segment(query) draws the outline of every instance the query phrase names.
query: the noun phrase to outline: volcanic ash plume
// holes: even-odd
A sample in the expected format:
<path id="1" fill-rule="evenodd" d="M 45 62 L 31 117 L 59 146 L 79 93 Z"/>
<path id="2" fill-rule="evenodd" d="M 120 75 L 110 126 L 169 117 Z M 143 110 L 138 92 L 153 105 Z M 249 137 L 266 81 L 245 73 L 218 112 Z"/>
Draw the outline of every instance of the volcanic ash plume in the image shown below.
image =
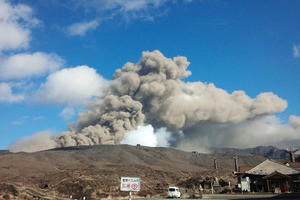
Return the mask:
<path id="1" fill-rule="evenodd" d="M 143 125 L 144 119 L 144 115 L 142 112 L 142 105 L 140 102 L 133 100 L 129 95 L 118 96 L 111 94 L 107 94 L 104 98 L 100 98 L 91 105 L 89 110 L 83 113 L 79 114 L 79 121 L 77 126 L 73 131 L 64 132 L 56 138 L 57 143 L 61 146 L 93 145 L 96 144 L 119 144 L 123 138 L 125 132 L 136 129 L 138 125 Z"/>
<path id="2" fill-rule="evenodd" d="M 225 90 L 217 88 L 212 84 L 206 84 L 199 82 L 184 82 L 181 80 L 192 74 L 187 69 L 189 63 L 185 57 L 176 57 L 172 59 L 166 58 L 158 51 L 153 52 L 144 52 L 139 63 L 135 64 L 131 63 L 126 63 L 123 68 L 117 70 L 113 78 L 113 82 L 104 95 L 92 103 L 87 111 L 79 114 L 79 119 L 76 126 L 70 129 L 72 131 L 65 132 L 56 138 L 57 143 L 61 146 L 104 144 L 119 144 L 122 140 L 126 132 L 136 129 L 138 125 L 151 124 L 156 128 L 165 127 L 170 131 L 175 133 L 197 125 L 202 122 L 240 122 L 259 116 L 283 111 L 287 105 L 286 101 L 281 99 L 272 93 L 263 93 L 258 95 L 256 99 L 251 99 L 242 91 L 236 91 L 229 95 Z"/>
<path id="3" fill-rule="evenodd" d="M 9 150 L 12 152 L 18 152 L 22 151 L 27 152 L 34 152 L 48 149 L 55 148 L 57 145 L 53 139 L 51 131 L 44 131 L 36 133 L 32 136 L 25 137 L 16 142 L 9 147 Z"/>
<path id="4" fill-rule="evenodd" d="M 84 112 L 79 114 L 77 124 L 71 127 L 69 131 L 62 133 L 54 139 L 58 147 L 82 145 L 105 144 L 119 144 L 124 138 L 124 134 L 130 131 L 135 130 L 140 126 L 152 124 L 153 129 L 166 128 L 166 131 L 172 132 L 175 139 L 181 133 L 188 134 L 189 130 L 207 123 L 240 123 L 257 117 L 284 111 L 287 106 L 287 102 L 272 93 L 261 93 L 255 99 L 251 99 L 242 91 L 236 91 L 230 94 L 223 90 L 215 87 L 214 84 L 205 84 L 201 82 L 185 82 L 181 79 L 191 76 L 191 72 L 187 70 L 189 63 L 186 57 L 176 57 L 172 59 L 167 58 L 160 52 L 156 50 L 152 52 L 143 52 L 142 57 L 137 64 L 131 63 L 126 63 L 122 69 L 116 70 L 111 84 L 106 90 L 104 94 L 89 105 L 88 109 Z"/>

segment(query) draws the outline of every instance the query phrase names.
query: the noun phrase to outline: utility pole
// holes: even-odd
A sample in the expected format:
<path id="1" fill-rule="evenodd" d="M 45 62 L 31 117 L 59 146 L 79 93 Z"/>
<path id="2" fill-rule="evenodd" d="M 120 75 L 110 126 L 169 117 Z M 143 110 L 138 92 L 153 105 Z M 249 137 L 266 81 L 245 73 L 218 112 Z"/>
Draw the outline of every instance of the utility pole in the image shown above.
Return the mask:
<path id="1" fill-rule="evenodd" d="M 235 171 L 238 172 L 238 167 L 239 169 L 238 163 L 238 159 L 237 154 L 234 158 L 233 156 L 234 159 Z"/>
<path id="2" fill-rule="evenodd" d="M 217 162 L 215 157 L 213 158 L 214 162 L 214 169 L 217 170 Z"/>

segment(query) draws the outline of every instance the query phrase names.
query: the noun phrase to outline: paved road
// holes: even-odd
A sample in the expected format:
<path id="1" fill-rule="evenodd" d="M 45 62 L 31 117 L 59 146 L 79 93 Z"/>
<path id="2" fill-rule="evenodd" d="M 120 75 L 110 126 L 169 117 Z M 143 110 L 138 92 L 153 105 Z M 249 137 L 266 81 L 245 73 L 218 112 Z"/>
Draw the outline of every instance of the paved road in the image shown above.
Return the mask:
<path id="1" fill-rule="evenodd" d="M 235 195 L 229 194 L 204 194 L 202 199 L 219 200 L 221 199 L 226 200 L 242 199 L 247 200 L 288 200 L 286 199 L 295 200 L 300 200 L 300 193 L 286 194 L 267 194 L 269 193 L 263 194 L 253 194 L 249 193 L 251 194 L 233 194 Z M 150 199 L 142 199 L 145 200 L 157 200 L 152 198 Z M 166 200 L 164 199 L 159 199 L 162 200 Z M 185 199 L 180 199 L 183 200 Z"/>
<path id="2" fill-rule="evenodd" d="M 248 193 L 246 194 L 203 194 L 203 198 L 201 199 L 220 200 L 220 199 L 227 200 L 241 199 L 246 200 L 288 200 L 286 199 L 295 200 L 300 200 L 300 193 L 284 194 L 278 194 L 266 193 L 262 194 L 258 193 Z M 12 184 L 16 187 L 22 190 L 27 193 L 39 198 L 43 200 L 60 200 L 64 198 L 60 199 L 56 197 L 48 196 L 39 192 L 23 186 L 16 184 Z M 164 199 L 152 198 L 146 199 L 148 198 L 140 199 L 140 200 L 171 200 L 169 199 Z M 134 200 L 139 200 L 139 199 L 131 198 Z M 186 200 L 184 199 L 179 199 L 182 200 Z M 191 199 L 186 199 L 189 200 Z"/>

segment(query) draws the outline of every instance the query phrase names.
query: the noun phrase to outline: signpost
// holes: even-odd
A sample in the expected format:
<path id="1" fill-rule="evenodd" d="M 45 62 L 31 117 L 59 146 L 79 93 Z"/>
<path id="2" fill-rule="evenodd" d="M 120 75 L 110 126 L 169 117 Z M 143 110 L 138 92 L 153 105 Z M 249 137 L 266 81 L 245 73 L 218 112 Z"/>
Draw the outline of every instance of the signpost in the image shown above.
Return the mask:
<path id="1" fill-rule="evenodd" d="M 129 200 L 131 200 L 131 192 L 134 191 L 140 191 L 140 178 L 138 177 L 121 177 L 121 188 L 120 186 L 121 191 L 128 191 L 129 193 Z"/>

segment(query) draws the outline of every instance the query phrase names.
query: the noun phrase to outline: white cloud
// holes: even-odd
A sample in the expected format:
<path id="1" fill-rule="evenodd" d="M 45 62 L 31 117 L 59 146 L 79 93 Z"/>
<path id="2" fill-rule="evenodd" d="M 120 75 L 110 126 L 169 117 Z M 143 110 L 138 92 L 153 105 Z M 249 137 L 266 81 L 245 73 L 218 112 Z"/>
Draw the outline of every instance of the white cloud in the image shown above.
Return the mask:
<path id="1" fill-rule="evenodd" d="M 17 120 L 12 122 L 11 125 L 17 126 L 20 125 L 26 124 L 26 120 L 28 120 L 29 116 L 23 116 L 23 117 Z"/>
<path id="2" fill-rule="evenodd" d="M 300 46 L 298 45 L 293 44 L 293 55 L 295 58 L 299 58 L 300 56 L 300 50 L 299 52 Z"/>
<path id="3" fill-rule="evenodd" d="M 71 35 L 75 35 L 84 36 L 88 30 L 96 29 L 99 25 L 99 22 L 104 21 L 115 19 L 120 17 L 128 21 L 135 19 L 150 20 L 152 21 L 155 17 L 158 17 L 163 15 L 169 10 L 163 6 L 165 6 L 167 2 L 175 2 L 172 0 L 93 0 L 89 1 L 81 0 L 75 0 L 77 1 L 72 1 L 66 4 L 73 8 L 82 8 L 93 15 L 96 20 L 93 20 L 89 22 L 76 23 L 68 27 L 68 33 Z"/>
<path id="4" fill-rule="evenodd" d="M 238 126 L 233 129 L 233 134 L 235 134 L 233 138 L 234 142 L 240 146 L 245 145 L 243 146 L 272 145 L 279 147 L 284 148 L 288 146 L 292 146 L 299 145 L 300 141 L 300 127 L 294 126 L 297 120 L 299 126 L 299 117 L 296 119 L 290 116 L 289 124 L 282 124 L 281 120 L 275 116 L 270 116 L 262 117 L 245 123 Z M 244 139 L 247 138 L 247 140 Z"/>
<path id="5" fill-rule="evenodd" d="M 33 120 L 38 121 L 45 119 L 45 117 L 43 116 L 37 116 L 33 118 Z"/>
<path id="6" fill-rule="evenodd" d="M 156 16 L 160 16 L 163 11 L 159 9 L 162 8 L 169 0 L 122 0 L 124 1 L 116 0 L 103 0 L 104 8 L 104 9 L 109 10 L 114 13 L 115 16 L 119 15 L 123 17 L 127 20 L 136 19 L 152 19 Z"/>
<path id="7" fill-rule="evenodd" d="M 47 54 L 40 52 L 35 53 L 31 54 L 26 53 L 22 54 L 17 54 L 4 59 L 0 59 L 0 78 L 5 80 L 12 79 L 20 79 L 34 77 L 39 77 L 48 73 L 54 72 L 62 66 L 64 62 L 61 58 L 54 54 Z"/>
<path id="8" fill-rule="evenodd" d="M 13 94 L 12 90 L 12 86 L 10 84 L 6 83 L 0 83 L 0 104 L 1 102 L 8 103 L 17 103 L 23 101 L 25 98 L 25 96 L 21 94 Z"/>
<path id="9" fill-rule="evenodd" d="M 33 12 L 31 8 L 25 5 L 20 4 L 13 6 L 8 1 L 2 0 L 0 2 L 0 52 L 4 50 L 9 50 L 24 49 L 28 48 L 30 39 L 30 31 L 29 27 L 35 26 L 35 25 L 39 24 L 39 20 L 33 17 Z"/>
<path id="10" fill-rule="evenodd" d="M 78 6 L 82 7 L 90 11 L 93 11 L 95 15 L 98 20 L 94 20 L 87 22 L 81 22 L 73 24 L 68 27 L 68 33 L 71 35 L 83 36 L 87 33 L 85 32 L 95 29 L 99 26 L 99 21 L 111 20 L 119 16 L 123 18 L 128 21 L 132 19 L 148 19 L 152 20 L 156 16 L 160 16 L 162 12 L 157 10 L 170 0 L 95 0 L 89 1 L 79 0 L 74 3 Z"/>
<path id="11" fill-rule="evenodd" d="M 68 33 L 71 35 L 84 36 L 88 30 L 89 31 L 95 29 L 99 26 L 99 22 L 97 20 L 93 20 L 89 22 L 76 23 L 68 27 Z"/>
<path id="12" fill-rule="evenodd" d="M 158 8 L 163 5 L 167 2 L 173 1 L 171 0 L 94 0 L 87 2 L 83 0 L 75 2 L 80 6 L 82 6 L 88 9 L 94 9 L 99 12 L 105 11 L 109 11 L 123 13 L 127 13 L 132 11 L 137 12 L 135 11 L 148 10 L 155 8 Z"/>
<path id="13" fill-rule="evenodd" d="M 106 1 L 107 4 L 114 8 L 118 8 L 122 11 L 124 12 L 133 11 L 146 10 L 144 9 L 156 8 L 162 5 L 167 1 L 165 0 L 126 0 L 122 1 L 116 0 L 109 0 L 111 1 Z"/>
<path id="14" fill-rule="evenodd" d="M 289 120 L 289 124 L 283 124 L 280 119 L 273 115 L 269 115 L 267 116 L 259 117 L 240 123 L 204 123 L 199 125 L 189 132 L 185 132 L 184 140 L 180 141 L 179 148 L 182 149 L 196 149 L 202 147 L 226 147 L 245 148 L 259 146 L 265 146 L 272 145 L 281 148 L 285 148 L 291 146 L 299 146 L 300 142 L 300 117 L 295 116 L 291 116 Z"/>
<path id="15" fill-rule="evenodd" d="M 82 0 L 73 0 L 73 1 L 66 3 L 69 7 L 76 8 L 83 8 L 97 19 L 89 22 L 76 23 L 68 27 L 68 33 L 71 35 L 75 35 L 84 36 L 88 30 L 96 29 L 99 25 L 99 21 L 104 21 L 123 18 L 125 21 L 138 20 L 145 20 L 152 21 L 158 17 L 165 16 L 168 11 L 168 3 L 176 3 L 178 0 L 92 0 L 88 1 Z M 192 0 L 180 0 L 186 3 L 192 2 Z"/>
<path id="16" fill-rule="evenodd" d="M 300 117 L 292 115 L 289 117 L 289 122 L 292 127 L 296 129 L 299 129 L 300 132 Z"/>
<path id="17" fill-rule="evenodd" d="M 98 74 L 97 75 L 96 70 L 87 66 L 80 66 L 73 68 L 67 68 L 57 71 L 52 74 L 48 76 L 46 82 L 42 84 L 34 96 L 34 101 L 45 104 L 52 104 L 75 105 L 81 105 L 92 99 L 93 97 L 101 95 L 103 89 L 108 86 L 108 82 Z"/>
<path id="18" fill-rule="evenodd" d="M 74 117 L 76 113 L 74 108 L 72 107 L 67 107 L 63 109 L 63 111 L 58 115 L 61 117 L 66 121 L 67 121 Z"/>

